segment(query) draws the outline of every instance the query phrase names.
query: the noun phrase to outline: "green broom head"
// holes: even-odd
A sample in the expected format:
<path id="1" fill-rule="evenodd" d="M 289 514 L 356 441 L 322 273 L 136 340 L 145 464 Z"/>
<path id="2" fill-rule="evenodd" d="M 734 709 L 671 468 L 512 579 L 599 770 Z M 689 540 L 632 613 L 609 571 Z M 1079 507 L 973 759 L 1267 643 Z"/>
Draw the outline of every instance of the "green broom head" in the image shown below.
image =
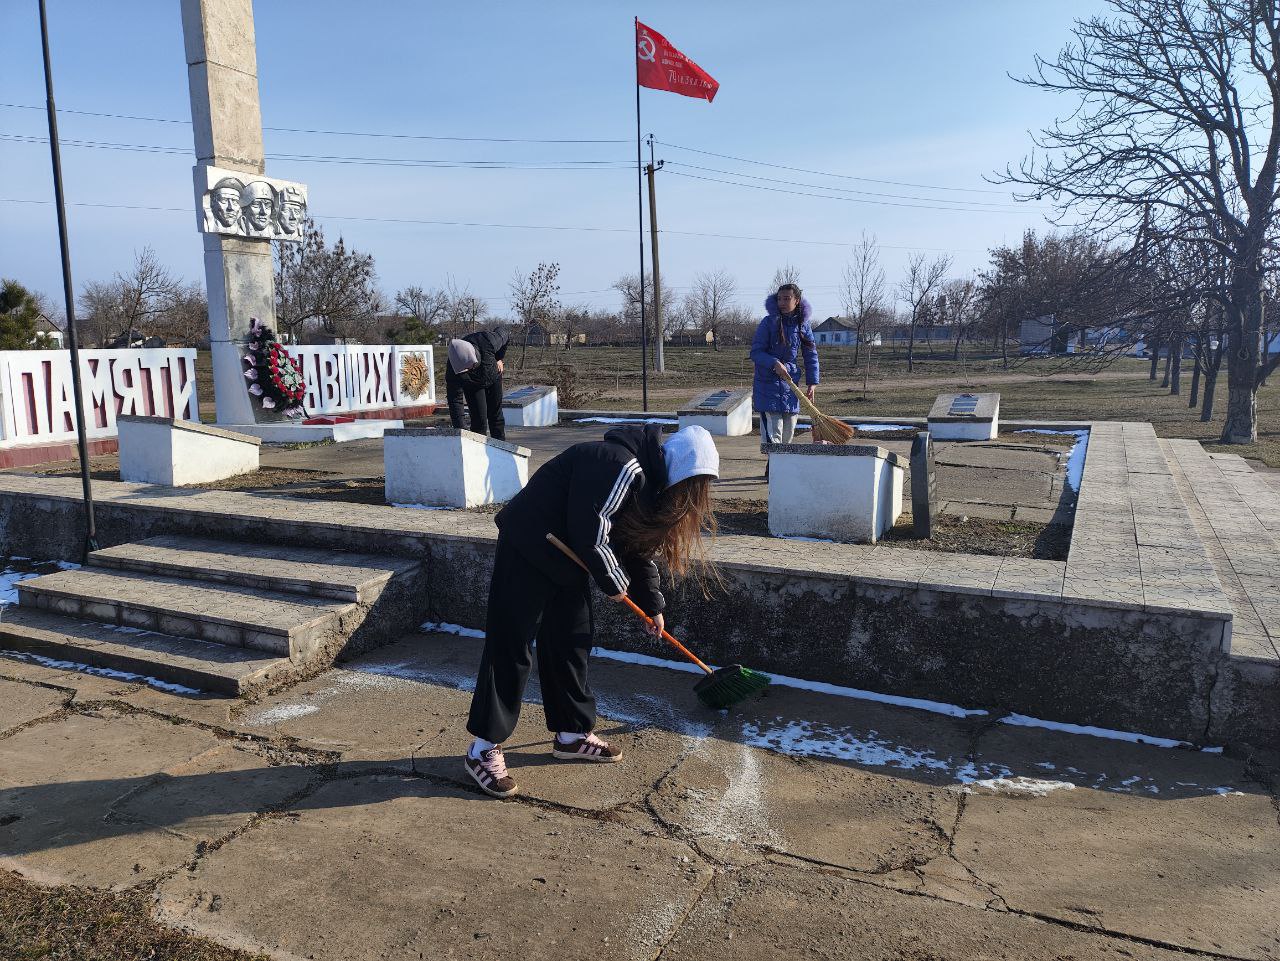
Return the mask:
<path id="1" fill-rule="evenodd" d="M 712 674 L 704 676 L 695 686 L 694 690 L 700 701 L 708 708 L 718 710 L 726 708 L 746 700 L 764 691 L 771 684 L 771 679 L 768 675 L 746 668 L 738 663 L 717 669 Z"/>

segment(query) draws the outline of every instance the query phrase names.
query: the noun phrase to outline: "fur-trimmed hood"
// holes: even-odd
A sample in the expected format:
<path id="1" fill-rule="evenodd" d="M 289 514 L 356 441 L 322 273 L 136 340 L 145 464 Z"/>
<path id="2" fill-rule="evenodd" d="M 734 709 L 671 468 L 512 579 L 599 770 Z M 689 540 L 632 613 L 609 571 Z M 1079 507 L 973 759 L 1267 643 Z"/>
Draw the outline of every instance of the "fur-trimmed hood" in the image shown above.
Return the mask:
<path id="1" fill-rule="evenodd" d="M 773 317 L 779 317 L 779 311 L 776 292 L 767 296 L 765 301 L 765 305 L 768 316 Z M 806 322 L 809 321 L 812 313 L 812 308 L 808 300 L 802 296 L 800 306 L 801 319 Z"/>

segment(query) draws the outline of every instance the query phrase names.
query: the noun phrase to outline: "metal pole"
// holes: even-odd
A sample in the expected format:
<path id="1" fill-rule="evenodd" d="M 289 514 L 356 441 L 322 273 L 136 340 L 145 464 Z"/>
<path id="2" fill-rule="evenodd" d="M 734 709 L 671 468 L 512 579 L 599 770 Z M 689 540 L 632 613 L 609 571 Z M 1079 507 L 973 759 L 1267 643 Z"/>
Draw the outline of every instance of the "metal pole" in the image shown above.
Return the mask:
<path id="1" fill-rule="evenodd" d="M 665 372 L 664 342 L 659 264 L 658 233 L 656 218 L 656 205 L 655 174 L 661 165 L 655 165 L 653 156 L 654 148 L 654 139 L 651 133 L 648 138 L 650 151 L 650 163 L 646 168 L 648 186 L 651 244 L 651 258 L 654 277 L 653 287 L 655 303 L 655 329 L 656 333 L 655 356 L 655 370 L 660 373 Z"/>
<path id="2" fill-rule="evenodd" d="M 636 72 L 636 140 L 637 162 L 637 195 L 639 230 L 639 259 L 640 263 L 639 282 L 639 294 L 641 325 L 642 384 L 642 411 L 648 412 L 647 369 L 647 331 L 645 299 L 643 213 L 643 172 L 641 148 L 641 126 L 638 37 L 638 17 L 635 17 L 635 35 L 637 44 L 634 52 Z"/>
<path id="3" fill-rule="evenodd" d="M 48 127 L 60 244 L 68 338 L 76 419 L 77 438 L 86 518 L 86 532 L 82 562 L 87 562 L 89 553 L 98 549 L 86 435 L 86 429 L 74 305 L 74 292 L 71 269 L 54 95 L 45 0 L 39 0 L 39 7 L 47 102 Z"/>

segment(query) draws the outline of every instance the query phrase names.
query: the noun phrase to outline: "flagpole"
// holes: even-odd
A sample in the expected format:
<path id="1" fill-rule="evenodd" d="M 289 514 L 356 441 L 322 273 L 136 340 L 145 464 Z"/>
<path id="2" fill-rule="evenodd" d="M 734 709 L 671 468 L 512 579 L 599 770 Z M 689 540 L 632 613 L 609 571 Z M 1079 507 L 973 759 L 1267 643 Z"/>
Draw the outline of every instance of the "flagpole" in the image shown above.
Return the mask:
<path id="1" fill-rule="evenodd" d="M 46 93 L 46 107 L 63 280 L 64 296 L 77 440 L 85 515 L 85 538 L 82 546 L 81 561 L 87 565 L 90 552 L 98 550 L 95 516 L 90 470 L 74 297 L 62 176 L 56 106 L 54 97 L 46 2 L 39 0 L 39 14 Z"/>
<path id="2" fill-rule="evenodd" d="M 639 229 L 639 293 L 641 328 L 642 380 L 642 411 L 648 412 L 647 371 L 647 328 L 645 303 L 644 253 L 643 194 L 644 181 L 641 148 L 641 123 L 638 30 L 638 15 L 634 20 L 634 51 L 636 74 L 636 153 L 638 225 Z"/>

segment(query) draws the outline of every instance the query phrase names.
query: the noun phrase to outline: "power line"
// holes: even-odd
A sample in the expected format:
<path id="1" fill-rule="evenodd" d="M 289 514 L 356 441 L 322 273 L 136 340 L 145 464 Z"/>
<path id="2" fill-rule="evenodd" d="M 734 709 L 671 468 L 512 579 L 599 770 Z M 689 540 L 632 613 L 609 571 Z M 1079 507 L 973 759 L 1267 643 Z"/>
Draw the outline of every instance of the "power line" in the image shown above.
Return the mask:
<path id="1" fill-rule="evenodd" d="M 515 143 L 566 144 L 630 144 L 631 140 L 606 139 L 465 137 L 362 131 L 334 130 L 264 126 L 263 131 L 339 136 L 458 142 Z M 59 108 L 58 113 L 114 119 L 190 125 L 190 119 L 163 118 Z M 0 103 L 0 107 L 17 109 L 46 110 L 43 105 Z"/>
<path id="2" fill-rule="evenodd" d="M 609 227 L 533 224 L 513 224 L 398 218 L 382 218 L 365 216 L 317 215 L 315 219 L 419 225 L 478 228 L 591 232 L 634 233 L 635 227 Z M 856 242 L 782 238 L 667 229 L 658 230 L 661 235 L 848 248 L 856 246 Z M 86 202 L 68 202 L 69 206 L 99 209 L 116 209 L 193 214 L 190 208 Z M 985 249 L 908 246 L 877 243 L 880 249 L 956 253 L 987 253 Z M 53 201 L 21 198 L 0 198 L 0 203 L 39 205 L 49 205 Z"/>
<path id="3" fill-rule="evenodd" d="M 771 192 L 868 205 L 968 213 L 1003 214 L 1020 212 L 1015 210 L 970 208 L 924 204 L 914 204 L 889 201 L 878 201 L 785 189 L 776 187 L 770 187 L 759 184 L 746 184 L 671 170 L 672 175 L 696 180 Z"/>
<path id="4" fill-rule="evenodd" d="M 661 141 L 655 141 L 663 146 L 733 161 L 803 173 L 884 185 L 944 191 L 1008 195 L 1007 191 L 979 188 L 966 188 L 884 180 L 809 169 L 753 160 Z"/>
<path id="5" fill-rule="evenodd" d="M 287 162 L 413 167 L 433 169 L 483 169 L 560 170 L 633 169 L 629 161 L 581 159 L 556 161 L 456 160 L 413 158 L 355 157 L 335 155 L 285 154 L 266 154 L 265 159 Z M 65 147 L 106 149 L 167 155 L 190 155 L 190 148 L 168 146 L 64 139 L 59 142 Z M 29 135 L 0 134 L 0 141 L 18 143 L 47 144 L 47 138 Z"/>
<path id="6" fill-rule="evenodd" d="M 938 198 L 893 194 L 791 181 L 759 176 L 733 171 L 688 164 L 676 161 L 666 161 L 666 167 L 677 167 L 790 186 L 795 186 L 835 192 L 856 194 L 864 196 L 930 202 L 938 202 Z M 1003 207 L 1009 209 L 1041 209 L 1028 207 L 1024 205 L 989 201 L 945 200 L 949 204 L 961 204 L 982 207 Z"/>

